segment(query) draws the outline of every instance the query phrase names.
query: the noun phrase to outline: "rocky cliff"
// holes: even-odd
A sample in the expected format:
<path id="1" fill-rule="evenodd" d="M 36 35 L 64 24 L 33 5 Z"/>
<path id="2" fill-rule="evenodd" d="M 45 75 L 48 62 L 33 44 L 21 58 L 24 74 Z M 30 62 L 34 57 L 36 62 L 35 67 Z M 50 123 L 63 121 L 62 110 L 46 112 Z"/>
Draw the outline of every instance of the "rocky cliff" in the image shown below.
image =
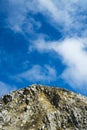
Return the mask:
<path id="1" fill-rule="evenodd" d="M 13 92 L 0 98 L 0 130 L 87 130 L 87 98 L 80 95 L 75 94 L 64 89 L 51 87 L 39 85 L 32 85 L 32 86 L 16 91 Z"/>

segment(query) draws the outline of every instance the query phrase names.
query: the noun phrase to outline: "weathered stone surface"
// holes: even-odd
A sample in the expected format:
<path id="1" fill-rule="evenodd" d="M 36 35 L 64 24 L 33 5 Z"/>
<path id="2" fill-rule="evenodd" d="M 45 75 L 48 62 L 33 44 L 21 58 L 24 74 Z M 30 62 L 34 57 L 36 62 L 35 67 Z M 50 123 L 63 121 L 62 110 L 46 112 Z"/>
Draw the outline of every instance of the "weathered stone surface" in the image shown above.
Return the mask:
<path id="1" fill-rule="evenodd" d="M 32 86 L 16 91 L 13 92 L 0 98 L 0 130 L 87 130 L 87 98 L 80 95 L 75 94 L 64 89 L 58 88 L 50 87 L 39 85 L 32 85 Z"/>

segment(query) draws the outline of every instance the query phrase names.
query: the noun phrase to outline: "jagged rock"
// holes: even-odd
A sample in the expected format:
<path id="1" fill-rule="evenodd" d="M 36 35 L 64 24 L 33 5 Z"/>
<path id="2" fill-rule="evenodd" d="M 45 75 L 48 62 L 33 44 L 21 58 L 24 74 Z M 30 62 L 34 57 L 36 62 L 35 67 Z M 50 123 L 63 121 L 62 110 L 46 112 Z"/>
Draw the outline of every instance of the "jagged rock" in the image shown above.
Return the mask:
<path id="1" fill-rule="evenodd" d="M 64 89 L 52 87 L 45 86 L 39 85 L 32 85 L 32 86 L 16 91 L 13 92 L 0 98 L 0 130 L 87 130 L 87 97 L 82 96 L 66 90 Z"/>
<path id="2" fill-rule="evenodd" d="M 3 98 L 4 103 L 6 104 L 11 101 L 12 101 L 12 97 L 9 95 L 5 95 Z"/>

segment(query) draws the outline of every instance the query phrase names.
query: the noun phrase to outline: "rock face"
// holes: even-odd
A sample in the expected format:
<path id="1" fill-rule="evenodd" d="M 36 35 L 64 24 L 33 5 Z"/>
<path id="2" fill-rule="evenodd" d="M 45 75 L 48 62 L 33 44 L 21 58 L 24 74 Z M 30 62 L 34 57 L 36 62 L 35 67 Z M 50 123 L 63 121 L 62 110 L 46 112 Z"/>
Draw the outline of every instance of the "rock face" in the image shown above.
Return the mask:
<path id="1" fill-rule="evenodd" d="M 0 99 L 0 130 L 87 130 L 87 98 L 73 93 L 66 90 L 65 89 L 50 87 L 39 85 L 32 85 L 32 86 L 16 91 L 4 96 Z"/>

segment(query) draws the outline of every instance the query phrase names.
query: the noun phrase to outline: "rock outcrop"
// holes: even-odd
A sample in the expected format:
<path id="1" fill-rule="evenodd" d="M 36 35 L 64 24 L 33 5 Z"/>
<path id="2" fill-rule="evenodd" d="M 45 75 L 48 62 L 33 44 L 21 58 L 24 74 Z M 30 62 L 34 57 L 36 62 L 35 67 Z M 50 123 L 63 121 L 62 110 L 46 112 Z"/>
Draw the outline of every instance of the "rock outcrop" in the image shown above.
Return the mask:
<path id="1" fill-rule="evenodd" d="M 0 130 L 87 130 L 87 98 L 83 96 L 79 95 L 61 88 L 50 87 L 46 86 L 38 85 L 32 85 L 32 86 L 16 91 L 13 92 L 0 98 Z"/>

